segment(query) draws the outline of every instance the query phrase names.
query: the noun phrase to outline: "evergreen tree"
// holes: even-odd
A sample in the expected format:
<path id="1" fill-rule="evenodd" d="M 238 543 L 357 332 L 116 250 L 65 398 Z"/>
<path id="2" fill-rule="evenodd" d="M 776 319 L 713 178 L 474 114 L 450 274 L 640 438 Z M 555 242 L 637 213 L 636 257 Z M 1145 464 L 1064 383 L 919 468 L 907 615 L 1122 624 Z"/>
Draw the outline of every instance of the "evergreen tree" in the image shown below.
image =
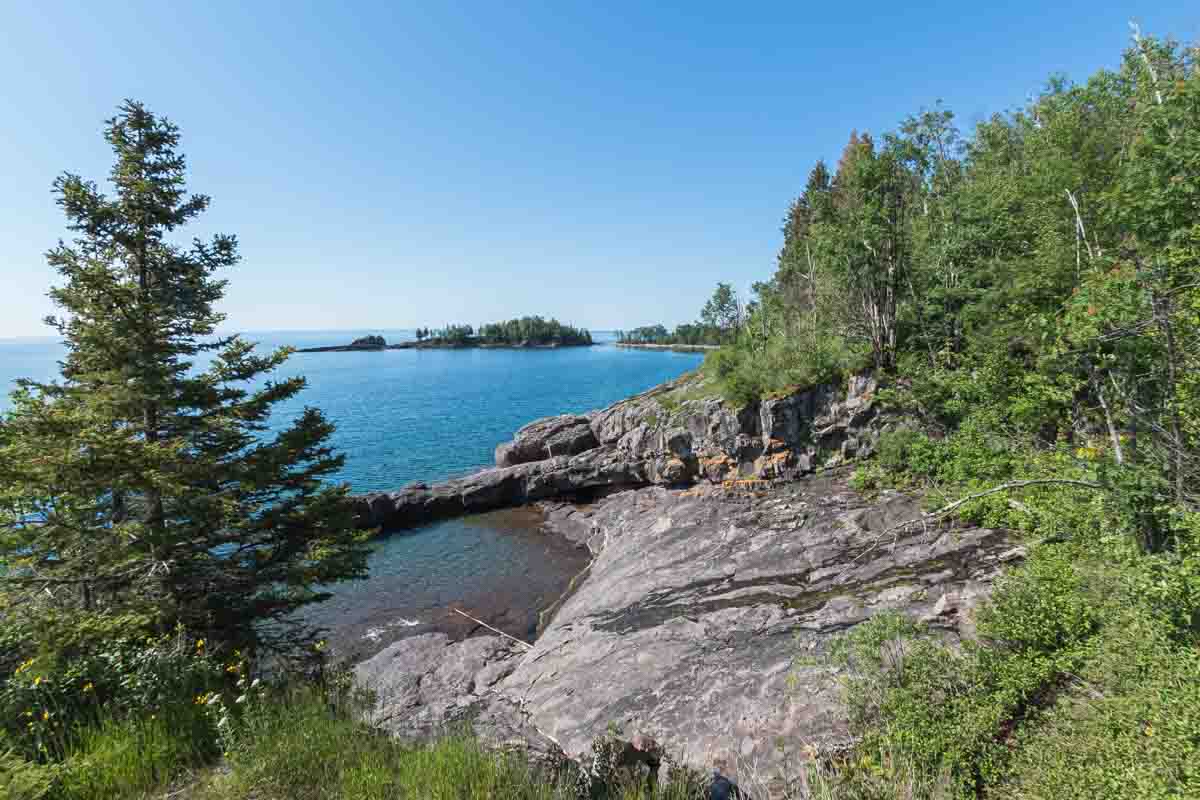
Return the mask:
<path id="1" fill-rule="evenodd" d="M 328 445 L 333 428 L 318 409 L 306 408 L 292 424 L 269 436 L 268 420 L 272 407 L 299 394 L 305 379 L 265 380 L 290 354 L 285 348 L 263 356 L 239 336 L 214 336 L 223 316 L 213 309 L 226 285 L 213 274 L 238 262 L 237 239 L 226 234 L 180 246 L 167 237 L 205 211 L 210 198 L 187 192 L 178 128 L 129 100 L 107 124 L 105 136 L 115 154 L 111 196 L 78 175 L 65 174 L 55 182 L 55 193 L 76 239 L 49 250 L 48 260 L 63 279 L 49 294 L 63 314 L 47 320 L 63 337 L 67 350 L 58 381 L 21 381 L 0 430 L 0 562 L 9 566 L 0 579 L 5 588 L 76 604 L 82 611 L 137 613 L 151 627 L 185 626 L 198 634 L 245 645 L 294 646 L 313 635 L 294 623 L 292 611 L 326 596 L 316 587 L 365 574 L 365 550 L 354 527 L 347 487 L 323 483 L 344 461 Z"/>

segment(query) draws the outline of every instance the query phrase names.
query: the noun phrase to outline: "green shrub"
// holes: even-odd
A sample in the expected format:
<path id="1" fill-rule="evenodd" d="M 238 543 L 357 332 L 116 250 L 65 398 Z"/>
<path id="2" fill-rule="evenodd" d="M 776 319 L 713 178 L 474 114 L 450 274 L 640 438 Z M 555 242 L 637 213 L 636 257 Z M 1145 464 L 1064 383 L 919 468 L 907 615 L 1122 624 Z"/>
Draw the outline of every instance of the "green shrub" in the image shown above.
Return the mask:
<path id="1" fill-rule="evenodd" d="M 193 640 L 183 634 L 139 638 L 117 637 L 95 642 L 93 633 L 112 630 L 107 621 L 82 617 L 70 650 L 55 651 L 42 644 L 36 653 L 18 664 L 0 684 L 0 724 L 11 742 L 28 758 L 37 760 L 60 759 L 78 746 L 76 741 L 91 725 L 167 712 L 175 706 L 191 704 L 193 697 L 224 686 L 235 666 L 207 653 L 203 640 Z M 91 650 L 79 646 L 85 640 Z"/>
<path id="2" fill-rule="evenodd" d="M 1099 624 L 1094 592 L 1088 590 L 1077 564 L 1078 551 L 1062 545 L 1050 545 L 1039 549 L 1027 563 L 1008 573 L 997 585 L 990 602 L 982 607 L 977 615 L 979 635 L 1008 651 L 1058 660 L 1063 670 L 1071 667 L 1079 645 L 1096 632 Z"/>
<path id="3" fill-rule="evenodd" d="M 453 736 L 428 746 L 409 745 L 355 721 L 355 705 L 343 689 L 299 685 L 268 694 L 245 714 L 235 747 L 228 752 L 229 774 L 215 782 L 208 792 L 214 799 L 252 796 L 264 799 L 344 798 L 358 800 L 412 796 L 439 798 L 554 797 L 555 785 L 539 780 L 526 763 L 515 756 L 494 756 L 469 738 Z"/>
<path id="4" fill-rule="evenodd" d="M 848 347 L 839 337 L 825 336 L 813 341 L 802 342 L 785 337 L 774 337 L 764 341 L 743 340 L 708 353 L 701 369 L 706 376 L 716 381 L 723 397 L 733 405 L 742 406 L 771 395 L 834 381 L 853 371 L 865 368 L 866 362 L 862 354 Z"/>
<path id="5" fill-rule="evenodd" d="M 1111 619 L 1093 657 L 1071 676 L 1070 691 L 1063 693 L 1033 724 L 1020 728 L 1012 744 L 1012 755 L 1006 779 L 990 793 L 991 797 L 1018 800 L 1053 797 L 1057 800 L 1095 800 L 1102 797 L 1141 800 L 1200 797 L 1200 649 L 1178 646 L 1168 626 L 1130 609 Z"/>
<path id="6" fill-rule="evenodd" d="M 908 766 L 922 782 L 940 785 L 948 780 L 956 793 L 967 798 L 1002 778 L 1009 753 L 1003 742 L 1003 732 L 1026 714 L 1030 704 L 1055 687 L 1085 659 L 1088 643 L 1098 627 L 1097 607 L 1075 565 L 1076 553 L 1063 545 L 1041 548 L 1028 562 L 1001 582 L 979 616 L 979 631 L 984 643 L 965 642 L 959 649 L 951 648 L 910 620 L 895 614 L 880 615 L 850 631 L 831 650 L 831 657 L 848 671 L 846 693 L 852 727 L 861 736 L 863 752 L 892 754 Z"/>

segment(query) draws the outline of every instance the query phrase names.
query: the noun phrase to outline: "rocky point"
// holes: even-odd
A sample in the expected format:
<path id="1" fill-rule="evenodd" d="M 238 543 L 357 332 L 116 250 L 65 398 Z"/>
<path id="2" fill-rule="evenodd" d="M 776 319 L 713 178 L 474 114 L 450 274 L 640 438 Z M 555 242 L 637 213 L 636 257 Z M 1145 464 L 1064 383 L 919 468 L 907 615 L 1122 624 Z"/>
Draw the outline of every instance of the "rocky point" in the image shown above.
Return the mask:
<path id="1" fill-rule="evenodd" d="M 880 612 L 894 611 L 930 622 L 951 639 L 971 635 L 970 610 L 984 597 L 1003 564 L 1023 555 L 1006 532 L 992 529 L 900 525 L 921 515 L 915 499 L 894 492 L 867 499 L 850 488 L 848 461 L 870 450 L 882 430 L 899 423 L 877 413 L 872 380 L 862 377 L 734 409 L 703 393 L 702 381 L 694 375 L 585 416 L 554 417 L 522 428 L 513 443 L 497 448 L 497 467 L 466 479 L 364 499 L 364 523 L 403 526 L 454 513 L 542 500 L 548 533 L 566 537 L 589 550 L 592 560 L 565 597 L 545 613 L 541 633 L 531 646 L 488 633 L 456 642 L 440 633 L 399 641 L 356 668 L 359 681 L 376 690 L 375 724 L 406 737 L 428 737 L 452 723 L 469 723 L 484 742 L 523 749 L 535 756 L 584 758 L 595 740 L 614 725 L 627 735 L 650 737 L 676 760 L 736 777 L 788 781 L 807 753 L 844 747 L 849 735 L 835 666 L 823 659 L 834 637 Z"/>

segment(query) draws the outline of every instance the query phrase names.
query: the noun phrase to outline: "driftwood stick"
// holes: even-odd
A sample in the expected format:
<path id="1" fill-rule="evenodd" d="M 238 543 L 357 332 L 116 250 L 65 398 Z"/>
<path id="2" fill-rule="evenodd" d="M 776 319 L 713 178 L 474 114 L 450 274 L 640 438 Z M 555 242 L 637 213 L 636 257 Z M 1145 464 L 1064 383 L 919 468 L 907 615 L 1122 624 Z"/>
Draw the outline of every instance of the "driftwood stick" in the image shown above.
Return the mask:
<path id="1" fill-rule="evenodd" d="M 897 530 L 901 530 L 915 524 L 941 519 L 966 503 L 999 493 L 1038 485 L 1067 485 L 1098 490 L 1103 488 L 1100 484 L 1080 480 L 1048 478 L 1013 481 L 1002 484 L 987 490 L 966 496 L 931 512 L 923 514 L 919 517 L 899 524 L 884 531 L 881 535 Z"/>
<path id="2" fill-rule="evenodd" d="M 1081 480 L 1068 479 L 1046 478 L 1014 481 L 1002 484 L 987 490 L 966 496 L 930 512 L 922 514 L 918 517 L 890 526 L 875 536 L 870 545 L 852 559 L 846 569 L 839 573 L 838 578 L 848 573 L 852 565 L 868 554 L 875 550 L 888 535 L 892 534 L 892 544 L 894 548 L 901 532 L 907 528 L 917 525 L 927 528 L 929 522 L 938 521 L 952 514 L 956 509 L 969 502 L 1000 493 L 1036 485 L 1065 485 L 1098 490 L 1103 488 L 1100 484 Z"/>
<path id="3" fill-rule="evenodd" d="M 519 644 L 527 650 L 532 649 L 532 645 L 516 637 L 510 635 L 460 610 L 456 608 L 450 609 L 458 614 L 499 635 Z"/>

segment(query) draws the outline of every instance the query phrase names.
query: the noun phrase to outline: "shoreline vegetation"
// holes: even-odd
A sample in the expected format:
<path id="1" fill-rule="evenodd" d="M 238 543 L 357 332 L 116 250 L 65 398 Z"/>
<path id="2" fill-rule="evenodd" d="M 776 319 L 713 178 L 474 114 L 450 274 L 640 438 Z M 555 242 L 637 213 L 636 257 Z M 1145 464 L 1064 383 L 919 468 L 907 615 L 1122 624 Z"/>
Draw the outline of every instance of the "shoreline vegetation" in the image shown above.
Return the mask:
<path id="1" fill-rule="evenodd" d="M 638 347 L 646 349 L 669 349 L 694 352 L 718 348 L 736 341 L 738 333 L 748 315 L 755 310 L 754 302 L 743 306 L 731 284 L 719 282 L 712 295 L 701 310 L 699 321 L 678 324 L 672 332 L 661 324 L 646 325 L 629 330 L 617 330 L 617 346 Z"/>
<path id="2" fill-rule="evenodd" d="M 417 328 L 416 340 L 389 344 L 383 336 L 375 335 L 360 337 L 349 344 L 295 349 L 299 353 L 374 351 L 388 350 L 488 348 L 505 349 L 553 349 L 563 347 L 586 347 L 594 344 L 590 331 L 561 323 L 553 318 L 545 319 L 540 316 L 531 316 L 477 326 L 465 325 L 448 325 L 441 329 Z"/>

